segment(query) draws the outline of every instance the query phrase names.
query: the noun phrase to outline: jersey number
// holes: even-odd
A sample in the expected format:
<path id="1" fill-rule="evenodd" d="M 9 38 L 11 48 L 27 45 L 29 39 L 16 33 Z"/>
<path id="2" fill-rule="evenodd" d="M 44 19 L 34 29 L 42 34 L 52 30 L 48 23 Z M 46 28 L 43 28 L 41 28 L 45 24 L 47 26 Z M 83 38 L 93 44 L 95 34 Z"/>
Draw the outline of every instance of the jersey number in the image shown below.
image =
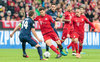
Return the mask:
<path id="1" fill-rule="evenodd" d="M 27 21 L 23 21 L 22 24 L 22 29 L 24 26 L 26 30 L 28 26 L 28 22 Z"/>

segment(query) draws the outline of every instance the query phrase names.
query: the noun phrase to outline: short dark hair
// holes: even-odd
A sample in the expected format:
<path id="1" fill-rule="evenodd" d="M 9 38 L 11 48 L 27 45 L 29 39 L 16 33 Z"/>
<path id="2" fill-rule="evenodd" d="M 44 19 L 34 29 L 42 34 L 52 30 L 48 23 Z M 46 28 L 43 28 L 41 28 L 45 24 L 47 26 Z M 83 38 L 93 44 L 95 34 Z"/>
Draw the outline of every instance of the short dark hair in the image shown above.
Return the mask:
<path id="1" fill-rule="evenodd" d="M 30 10 L 29 13 L 29 17 L 33 16 L 34 15 L 34 11 Z"/>
<path id="2" fill-rule="evenodd" d="M 57 5 L 53 3 L 52 3 L 51 5 Z"/>
<path id="3" fill-rule="evenodd" d="M 46 9 L 44 7 L 40 7 L 42 8 L 39 8 L 39 11 L 44 10 Z"/>

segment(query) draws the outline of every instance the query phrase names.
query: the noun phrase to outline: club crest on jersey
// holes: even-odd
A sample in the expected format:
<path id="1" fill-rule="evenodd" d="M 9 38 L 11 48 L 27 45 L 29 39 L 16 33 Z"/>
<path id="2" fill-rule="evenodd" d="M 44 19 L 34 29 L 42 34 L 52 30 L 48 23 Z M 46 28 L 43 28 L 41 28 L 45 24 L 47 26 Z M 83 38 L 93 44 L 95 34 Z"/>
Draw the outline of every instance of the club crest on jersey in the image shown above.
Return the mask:
<path id="1" fill-rule="evenodd" d="M 44 19 L 47 20 L 47 18 Z"/>
<path id="2" fill-rule="evenodd" d="M 81 20 L 84 21 L 84 19 Z"/>

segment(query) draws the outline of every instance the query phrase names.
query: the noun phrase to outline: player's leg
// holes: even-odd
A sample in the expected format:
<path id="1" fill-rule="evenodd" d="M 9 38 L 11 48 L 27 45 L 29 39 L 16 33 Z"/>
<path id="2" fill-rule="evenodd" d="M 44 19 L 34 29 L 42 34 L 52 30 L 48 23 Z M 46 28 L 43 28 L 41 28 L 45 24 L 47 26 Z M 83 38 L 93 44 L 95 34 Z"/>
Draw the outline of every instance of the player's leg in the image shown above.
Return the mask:
<path id="1" fill-rule="evenodd" d="M 43 59 L 43 55 L 42 50 L 40 46 L 36 40 L 31 37 L 32 38 L 28 38 L 27 41 L 31 46 L 35 46 L 37 48 L 39 56 L 40 56 L 40 60 L 46 60 L 44 59 Z"/>
<path id="2" fill-rule="evenodd" d="M 46 51 L 49 51 L 49 47 L 46 43 Z"/>
<path id="3" fill-rule="evenodd" d="M 23 36 L 19 35 L 19 38 L 22 43 L 22 45 L 23 57 L 28 58 L 29 57 L 26 53 L 25 48 L 26 50 L 26 41 Z"/>
<path id="4" fill-rule="evenodd" d="M 63 48 L 61 42 L 59 38 L 55 32 L 52 32 L 50 35 L 51 39 L 55 41 L 56 42 L 59 49 L 60 49 L 60 53 L 65 56 L 68 55 L 63 52 Z"/>
<path id="5" fill-rule="evenodd" d="M 81 53 L 83 46 L 83 45 L 80 41 L 79 43 L 79 55 Z"/>
<path id="6" fill-rule="evenodd" d="M 74 40 L 73 44 L 76 50 L 76 56 L 77 58 L 81 56 L 79 55 L 78 50 L 78 41 L 79 35 L 75 32 L 74 31 L 71 35 L 71 38 L 73 42 Z"/>
<path id="7" fill-rule="evenodd" d="M 68 30 L 63 29 L 62 38 L 61 43 L 63 43 L 67 37 Z M 68 55 L 68 50 L 65 46 L 65 50 Z"/>
<path id="8" fill-rule="evenodd" d="M 26 42 L 24 41 L 23 40 L 22 45 L 23 57 L 28 58 L 30 56 L 27 55 L 25 49 L 26 51 Z"/>
<path id="9" fill-rule="evenodd" d="M 60 40 L 57 40 L 56 42 L 60 51 L 60 52 L 63 56 L 67 56 L 68 55 L 63 52 L 63 47 Z"/>
<path id="10" fill-rule="evenodd" d="M 79 42 L 79 55 L 81 53 L 83 46 L 84 34 L 82 35 L 80 35 Z"/>
<path id="11" fill-rule="evenodd" d="M 51 39 L 49 39 L 44 42 L 57 54 L 57 57 L 55 58 L 60 58 L 61 56 L 60 52 L 57 50 L 55 46 L 51 43 Z"/>
<path id="12" fill-rule="evenodd" d="M 72 37 L 73 44 L 76 50 L 76 53 L 78 53 L 78 38 L 74 38 L 74 40 Z"/>
<path id="13" fill-rule="evenodd" d="M 46 51 L 49 51 L 49 47 L 46 43 Z M 54 28 L 53 28 L 58 37 L 59 37 L 59 36 L 56 29 Z M 58 49 L 58 46 L 57 47 Z"/>

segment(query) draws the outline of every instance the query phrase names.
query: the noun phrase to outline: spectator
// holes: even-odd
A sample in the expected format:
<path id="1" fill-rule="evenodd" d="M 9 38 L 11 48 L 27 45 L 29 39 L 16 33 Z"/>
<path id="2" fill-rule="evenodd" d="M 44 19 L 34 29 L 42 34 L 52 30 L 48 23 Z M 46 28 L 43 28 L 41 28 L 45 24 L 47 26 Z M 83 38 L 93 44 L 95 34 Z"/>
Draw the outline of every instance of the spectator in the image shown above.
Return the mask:
<path id="1" fill-rule="evenodd" d="M 30 8 L 31 4 L 32 5 L 33 0 L 26 0 L 26 2 Z"/>
<path id="2" fill-rule="evenodd" d="M 26 6 L 25 9 L 26 16 L 24 17 L 28 17 L 29 7 L 30 6 Z"/>
<path id="3" fill-rule="evenodd" d="M 14 12 L 14 4 L 12 2 L 10 6 L 8 6 L 8 10 L 10 10 L 13 16 Z"/>
<path id="4" fill-rule="evenodd" d="M 20 5 L 21 0 L 15 0 L 15 3 L 19 3 L 17 4 Z"/>
<path id="5" fill-rule="evenodd" d="M 20 19 L 19 14 L 17 12 L 13 14 L 15 15 L 12 16 L 13 21 L 19 21 Z"/>
<path id="6" fill-rule="evenodd" d="M 15 3 L 15 2 L 11 0 L 8 0 L 7 3 L 8 7 L 9 6 L 13 5 L 14 7 Z"/>
<path id="7" fill-rule="evenodd" d="M 21 1 L 19 6 L 21 10 L 21 8 L 25 8 L 23 1 L 22 3 Z"/>
<path id="8" fill-rule="evenodd" d="M 18 3 L 15 3 L 14 11 L 19 13 L 20 9 L 18 5 Z"/>
<path id="9" fill-rule="evenodd" d="M 57 8 L 61 8 L 61 4 L 59 3 L 57 6 Z"/>
<path id="10" fill-rule="evenodd" d="M 7 19 L 7 21 L 11 21 L 12 20 L 11 11 L 7 11 L 6 21 Z"/>
<path id="11" fill-rule="evenodd" d="M 25 9 L 23 8 L 22 7 L 19 13 L 19 15 L 22 21 L 25 17 Z"/>
<path id="12" fill-rule="evenodd" d="M 93 19 L 92 19 L 94 16 L 92 12 L 92 11 L 89 10 L 86 15 L 87 18 L 92 22 L 93 22 Z"/>
<path id="13" fill-rule="evenodd" d="M 5 21 L 4 13 L 2 11 L 0 14 L 0 19 L 1 21 Z"/>
<path id="14" fill-rule="evenodd" d="M 2 9 L 2 5 L 0 5 L 0 12 L 4 11 Z"/>
<path id="15" fill-rule="evenodd" d="M 5 6 L 2 6 L 2 11 L 4 14 L 5 15 L 6 14 L 6 10 Z"/>

